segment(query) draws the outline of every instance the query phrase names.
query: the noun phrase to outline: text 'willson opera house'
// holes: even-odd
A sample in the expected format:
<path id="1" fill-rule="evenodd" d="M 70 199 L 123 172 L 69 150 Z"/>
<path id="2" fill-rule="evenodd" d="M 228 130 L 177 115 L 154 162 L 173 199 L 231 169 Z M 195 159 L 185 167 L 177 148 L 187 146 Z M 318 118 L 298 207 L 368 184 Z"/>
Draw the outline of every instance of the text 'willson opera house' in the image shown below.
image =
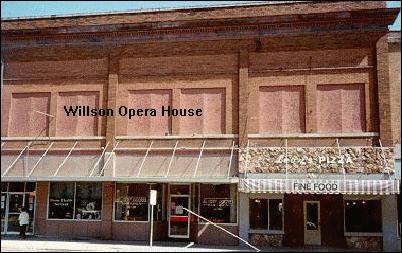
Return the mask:
<path id="1" fill-rule="evenodd" d="M 17 233 L 16 221 L 21 207 L 28 208 L 32 220 L 28 231 L 36 235 L 69 238 L 96 238 L 118 240 L 149 240 L 151 214 L 149 200 L 150 189 L 158 191 L 154 215 L 154 240 L 184 240 L 213 245 L 238 245 L 242 242 L 183 209 L 187 208 L 257 246 L 278 246 L 297 247 L 308 245 L 390 251 L 400 249 L 400 40 L 400 32 L 388 32 L 388 26 L 397 18 L 400 8 L 386 8 L 386 1 L 368 2 L 283 2 L 192 8 L 145 10 L 133 12 L 6 19 L 1 22 L 2 87 L 1 114 L 1 234 Z M 160 115 L 160 107 L 173 109 L 201 109 L 201 115 Z M 99 110 L 94 116 L 67 115 L 65 108 L 71 107 Z M 133 117 L 119 114 L 119 108 L 133 110 Z M 101 115 L 100 108 L 113 110 L 113 115 Z M 156 109 L 155 115 L 144 115 L 146 109 Z"/>

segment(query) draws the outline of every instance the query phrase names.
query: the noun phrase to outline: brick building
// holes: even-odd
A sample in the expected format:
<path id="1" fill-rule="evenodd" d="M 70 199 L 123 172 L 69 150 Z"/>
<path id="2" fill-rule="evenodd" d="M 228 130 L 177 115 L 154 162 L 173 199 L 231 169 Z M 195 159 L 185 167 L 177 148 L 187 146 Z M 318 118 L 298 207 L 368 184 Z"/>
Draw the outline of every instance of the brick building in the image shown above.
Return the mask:
<path id="1" fill-rule="evenodd" d="M 400 179 L 395 171 L 394 145 L 400 144 L 400 122 L 393 118 L 400 102 L 397 69 L 400 83 L 400 41 L 389 35 L 387 26 L 394 21 L 400 9 L 386 7 L 384 2 L 297 2 L 177 9 L 147 10 L 139 12 L 9 19 L 2 20 L 2 119 L 1 124 L 2 234 L 16 232 L 15 221 L 20 207 L 25 206 L 31 211 L 32 223 L 28 230 L 38 235 L 74 238 L 89 237 L 120 240 L 148 240 L 150 225 L 149 190 L 158 190 L 158 199 L 154 215 L 155 240 L 190 240 L 202 244 L 238 245 L 240 241 L 186 212 L 184 206 L 256 245 L 287 246 L 316 245 L 395 250 L 400 237 L 397 214 Z M 71 106 L 111 109 L 113 113 L 95 116 L 71 116 L 64 110 Z M 162 108 L 202 109 L 202 116 L 161 116 Z M 155 116 L 145 115 L 145 109 L 158 109 Z"/>

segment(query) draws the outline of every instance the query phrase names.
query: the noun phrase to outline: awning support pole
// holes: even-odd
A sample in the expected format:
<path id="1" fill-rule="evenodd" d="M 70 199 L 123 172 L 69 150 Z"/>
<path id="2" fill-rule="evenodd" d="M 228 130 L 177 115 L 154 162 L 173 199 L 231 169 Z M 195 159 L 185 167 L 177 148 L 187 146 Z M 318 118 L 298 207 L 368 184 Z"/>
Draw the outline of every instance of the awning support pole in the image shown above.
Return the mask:
<path id="1" fill-rule="evenodd" d="M 72 152 L 78 143 L 78 141 L 76 141 L 72 148 L 70 150 L 68 154 L 63 161 L 59 166 L 56 171 L 55 170 L 54 176 L 57 176 L 58 173 L 61 168 L 65 163 L 70 156 Z"/>
<path id="2" fill-rule="evenodd" d="M 232 160 L 234 151 L 235 141 L 232 141 L 232 145 L 230 159 L 228 168 L 227 172 L 227 176 L 229 179 L 230 175 L 230 169 L 232 164 Z"/>
<path id="3" fill-rule="evenodd" d="M 25 150 L 25 149 L 29 148 L 29 147 L 31 144 L 31 142 L 29 143 L 22 149 L 17 157 L 13 162 L 6 170 L 2 175 L 3 176 L 5 176 L 9 171 L 17 162 L 22 155 Z"/>
<path id="4" fill-rule="evenodd" d="M 169 163 L 165 177 L 166 178 L 167 178 L 170 170 L 170 168 L 172 164 L 174 157 L 177 147 L 179 141 L 177 140 L 174 147 L 171 159 Z"/>
<path id="5" fill-rule="evenodd" d="M 119 144 L 120 142 L 119 140 L 113 148 L 108 158 L 104 164 L 99 174 L 100 177 L 102 175 L 107 164 L 113 155 L 113 153 Z"/>
<path id="6" fill-rule="evenodd" d="M 42 159 L 46 156 L 48 152 L 51 148 L 53 146 L 54 142 L 51 142 L 47 149 L 46 150 L 39 159 L 36 163 L 32 168 L 28 175 L 29 178 L 33 173 L 35 169 L 39 164 Z"/>
<path id="7" fill-rule="evenodd" d="M 90 175 L 89 173 L 89 177 L 91 177 L 96 167 L 97 166 L 98 166 L 101 160 L 104 155 L 109 144 L 109 142 L 107 142 L 104 148 L 100 157 L 95 164 L 91 170 Z"/>
<path id="8" fill-rule="evenodd" d="M 288 177 L 288 166 L 287 162 L 288 160 L 287 156 L 288 152 L 288 146 L 287 139 L 285 139 L 285 177 L 287 181 Z"/>
<path id="9" fill-rule="evenodd" d="M 2 142 L 1 145 L 1 149 L 5 144 L 5 142 Z"/>
<path id="10" fill-rule="evenodd" d="M 146 149 L 146 153 L 142 161 L 137 174 L 136 177 L 139 177 L 140 174 L 143 166 L 150 150 L 153 144 L 153 140 L 152 140 L 147 150 Z"/>
<path id="11" fill-rule="evenodd" d="M 379 143 L 381 148 L 381 152 L 384 162 L 384 164 L 387 170 L 388 176 L 390 173 L 388 169 L 388 165 L 387 160 L 386 160 L 383 146 L 381 141 L 379 138 Z"/>
<path id="12" fill-rule="evenodd" d="M 247 141 L 246 150 L 246 168 L 244 174 L 245 174 L 245 178 L 247 178 L 247 174 L 249 162 L 248 163 L 249 157 L 249 140 Z"/>
<path id="13" fill-rule="evenodd" d="M 343 173 L 344 190 L 345 191 L 346 191 L 346 171 L 344 167 L 344 164 L 343 163 L 341 164 Z M 336 142 L 338 150 L 339 156 L 341 156 L 341 152 L 339 143 L 339 139 L 337 138 L 336 137 Z M 343 192 L 345 193 L 347 192 L 345 192 Z"/>
<path id="14" fill-rule="evenodd" d="M 198 168 L 200 160 L 202 156 L 206 141 L 205 139 L 203 142 L 203 143 L 202 147 L 200 151 L 198 159 L 196 165 L 193 176 L 193 178 L 195 178 Z"/>
<path id="15" fill-rule="evenodd" d="M 252 245 L 247 241 L 240 237 L 221 227 L 215 223 L 193 212 L 186 208 L 183 208 L 184 210 L 193 215 L 197 217 L 202 219 L 211 224 L 217 228 L 222 230 L 232 236 L 240 240 L 246 244 L 248 246 L 252 248 L 258 252 L 261 251 L 258 248 Z"/>

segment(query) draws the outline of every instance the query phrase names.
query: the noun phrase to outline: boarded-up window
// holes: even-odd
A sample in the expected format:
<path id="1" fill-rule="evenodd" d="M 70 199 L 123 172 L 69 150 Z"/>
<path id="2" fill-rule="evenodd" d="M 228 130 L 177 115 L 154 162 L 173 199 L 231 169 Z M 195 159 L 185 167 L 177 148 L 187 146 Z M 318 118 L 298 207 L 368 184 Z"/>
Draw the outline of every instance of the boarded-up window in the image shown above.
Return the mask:
<path id="1" fill-rule="evenodd" d="M 48 134 L 49 117 L 45 115 L 39 113 L 35 111 L 37 111 L 45 113 L 49 113 L 50 107 L 50 93 L 21 93 L 17 94 L 12 94 L 11 111 L 11 115 L 9 123 L 9 136 L 47 136 Z"/>
<path id="2" fill-rule="evenodd" d="M 156 116 L 151 116 L 148 110 L 148 116 L 139 116 L 136 115 L 128 119 L 127 126 L 127 134 L 130 135 L 159 135 L 159 136 L 171 133 L 171 118 L 166 115 L 162 116 L 161 111 L 163 106 L 166 108 L 171 105 L 171 90 L 140 90 L 136 91 L 130 91 L 128 98 L 128 108 L 133 109 L 156 109 Z M 145 115 L 145 110 L 141 113 Z"/>
<path id="3" fill-rule="evenodd" d="M 349 85 L 319 85 L 317 95 L 317 126 L 318 132 L 361 132 L 365 131 L 365 103 L 364 84 L 351 84 Z"/>
<path id="4" fill-rule="evenodd" d="M 190 134 L 194 133 L 201 134 L 206 134 L 225 133 L 225 89 L 217 88 L 210 88 L 208 89 L 184 89 L 181 91 L 180 104 L 180 108 L 195 109 L 202 109 L 202 116 L 192 116 L 180 117 L 180 134 Z"/>
<path id="5" fill-rule="evenodd" d="M 65 106 L 68 110 L 71 106 L 74 110 L 76 106 L 81 106 L 81 111 L 85 110 L 86 106 L 88 106 L 89 110 L 94 109 L 98 109 L 99 103 L 99 92 L 64 92 L 59 94 L 57 101 L 57 124 L 56 131 L 58 136 L 97 136 L 97 127 L 98 117 L 85 114 L 86 116 L 81 115 L 80 117 L 78 114 L 78 109 L 74 117 L 71 112 L 68 117 L 64 108 Z"/>
<path id="6" fill-rule="evenodd" d="M 305 132 L 305 108 L 304 91 L 303 86 L 268 86 L 259 88 L 259 131 L 262 133 L 294 133 Z"/>

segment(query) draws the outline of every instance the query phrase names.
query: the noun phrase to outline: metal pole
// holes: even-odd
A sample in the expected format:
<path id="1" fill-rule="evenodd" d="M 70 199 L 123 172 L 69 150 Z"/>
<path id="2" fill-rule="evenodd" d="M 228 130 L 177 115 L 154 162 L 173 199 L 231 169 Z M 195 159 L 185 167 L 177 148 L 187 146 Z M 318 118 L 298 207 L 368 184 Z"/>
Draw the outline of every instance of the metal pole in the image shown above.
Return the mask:
<path id="1" fill-rule="evenodd" d="M 151 222 L 150 237 L 150 247 L 152 247 L 153 239 L 153 217 L 154 209 L 154 205 L 151 205 Z"/>

